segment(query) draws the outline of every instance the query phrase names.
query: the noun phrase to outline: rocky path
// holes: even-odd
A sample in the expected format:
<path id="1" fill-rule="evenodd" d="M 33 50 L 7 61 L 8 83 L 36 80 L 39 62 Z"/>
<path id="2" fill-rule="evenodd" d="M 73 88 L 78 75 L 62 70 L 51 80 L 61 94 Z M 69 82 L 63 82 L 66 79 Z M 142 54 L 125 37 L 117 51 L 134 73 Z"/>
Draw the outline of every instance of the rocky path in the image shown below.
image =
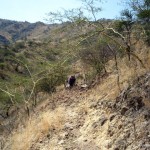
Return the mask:
<path id="1" fill-rule="evenodd" d="M 31 148 L 33 150 L 86 150 L 84 149 L 93 150 L 150 150 L 150 108 L 148 104 L 150 101 L 146 98 L 150 98 L 150 74 L 146 74 L 145 76 L 141 77 L 135 81 L 134 85 L 123 90 L 119 96 L 117 97 L 115 101 L 110 99 L 105 99 L 106 95 L 101 99 L 91 99 L 89 95 L 90 90 L 86 92 L 74 91 L 67 91 L 60 93 L 60 95 L 54 96 L 55 102 L 58 106 L 64 109 L 65 121 L 62 125 L 62 127 L 60 130 L 54 129 L 47 133 L 47 135 L 42 139 L 33 144 Z M 48 104 L 47 108 L 51 109 L 51 103 Z"/>
<path id="2" fill-rule="evenodd" d="M 150 74 L 145 74 L 137 79 L 129 86 L 120 92 L 120 94 L 116 97 L 114 85 L 110 82 L 104 86 L 102 83 L 100 87 L 82 91 L 76 88 L 71 90 L 62 90 L 54 94 L 50 97 L 43 103 L 36 108 L 33 116 L 27 121 L 25 126 L 21 126 L 12 136 L 8 147 L 5 147 L 5 150 L 149 150 L 150 148 Z M 105 88 L 110 90 L 105 91 Z"/>

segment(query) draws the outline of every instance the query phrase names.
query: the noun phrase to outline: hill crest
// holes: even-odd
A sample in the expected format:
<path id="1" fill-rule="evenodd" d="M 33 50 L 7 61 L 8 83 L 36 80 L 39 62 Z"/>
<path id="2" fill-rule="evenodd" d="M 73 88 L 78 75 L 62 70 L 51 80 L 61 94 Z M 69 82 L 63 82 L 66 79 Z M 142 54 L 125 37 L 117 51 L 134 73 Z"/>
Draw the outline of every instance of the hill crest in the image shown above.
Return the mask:
<path id="1" fill-rule="evenodd" d="M 25 22 L 11 21 L 13 20 L 0 19 L 0 44 L 9 44 L 17 41 L 18 40 L 35 39 L 41 39 L 48 36 L 51 29 L 51 25 L 45 24 L 42 22 L 30 23 L 26 21 Z"/>

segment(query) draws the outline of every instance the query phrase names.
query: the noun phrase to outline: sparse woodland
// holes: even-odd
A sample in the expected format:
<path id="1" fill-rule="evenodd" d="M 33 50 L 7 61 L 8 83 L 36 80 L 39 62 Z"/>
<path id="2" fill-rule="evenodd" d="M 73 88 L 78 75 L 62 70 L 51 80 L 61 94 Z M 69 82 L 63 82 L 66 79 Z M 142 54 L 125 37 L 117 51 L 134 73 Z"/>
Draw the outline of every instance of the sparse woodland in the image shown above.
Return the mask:
<path id="1" fill-rule="evenodd" d="M 112 20 L 108 19 L 100 19 L 99 15 L 103 9 L 99 6 L 103 3 L 99 0 L 81 0 L 83 5 L 79 8 L 57 12 L 49 12 L 48 17 L 48 21 L 52 26 L 49 31 L 49 35 L 41 40 L 26 38 L 22 40 L 16 41 L 10 44 L 0 45 L 0 142 L 0 149 L 5 150 L 23 150 L 46 149 L 52 150 L 56 149 L 60 150 L 69 149 L 89 149 L 93 150 L 102 149 L 121 150 L 138 148 L 136 150 L 148 150 L 150 146 L 144 149 L 137 146 L 136 140 L 141 142 L 146 134 L 150 137 L 149 131 L 140 131 L 145 128 L 138 125 L 140 119 L 144 122 L 141 114 L 145 115 L 147 123 L 146 130 L 150 130 L 150 117 L 148 113 L 150 110 L 150 71 L 150 0 L 135 0 L 125 1 L 126 7 L 120 14 L 120 18 Z M 76 74 L 78 83 L 76 87 L 69 91 L 64 88 L 67 77 L 72 74 Z M 115 140 L 115 131 L 118 137 L 122 134 L 126 140 L 130 137 L 130 141 L 125 142 L 129 145 L 116 143 L 113 139 L 109 144 L 109 140 L 114 136 Z M 127 111 L 131 121 L 119 116 L 116 112 L 120 112 L 123 116 Z M 86 140 L 87 135 L 92 139 L 87 145 L 79 142 Z M 109 121 L 120 127 L 116 129 L 107 123 L 108 128 L 105 123 Z M 125 133 L 127 129 L 131 130 L 131 125 L 133 129 L 133 136 Z M 127 121 L 129 122 L 124 129 L 121 122 Z M 96 118 L 100 115 L 100 121 L 96 123 Z M 73 128 L 81 130 L 81 135 L 76 131 Z M 83 84 L 87 84 L 86 88 L 81 88 Z M 19 139 L 25 140 L 19 145 Z M 136 121 L 139 128 L 136 129 Z M 71 118 L 75 119 L 70 123 Z M 58 142 L 53 139 L 60 139 Z M 143 141 L 148 144 L 150 141 Z M 76 134 L 77 138 L 71 134 Z M 113 116 L 116 120 L 113 122 Z M 97 126 L 101 126 L 100 130 Z M 73 125 L 69 126 L 68 123 Z"/>

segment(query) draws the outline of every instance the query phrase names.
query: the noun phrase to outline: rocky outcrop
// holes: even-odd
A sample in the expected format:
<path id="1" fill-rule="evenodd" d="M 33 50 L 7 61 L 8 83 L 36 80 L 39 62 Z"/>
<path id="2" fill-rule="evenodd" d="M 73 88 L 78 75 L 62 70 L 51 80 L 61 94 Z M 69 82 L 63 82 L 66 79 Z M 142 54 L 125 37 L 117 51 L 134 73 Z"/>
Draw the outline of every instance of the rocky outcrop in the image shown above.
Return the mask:
<path id="1" fill-rule="evenodd" d="M 110 116 L 109 121 L 109 125 L 107 133 L 108 133 L 108 137 L 111 139 L 108 145 L 107 149 L 116 150 L 149 150 L 150 148 L 150 104 L 150 92 L 150 75 L 149 73 L 140 77 L 133 82 L 133 85 L 129 86 L 128 88 L 123 90 L 114 103 L 110 102 L 106 102 L 106 103 L 103 102 L 99 105 L 104 108 L 106 109 L 110 108 L 113 113 Z"/>

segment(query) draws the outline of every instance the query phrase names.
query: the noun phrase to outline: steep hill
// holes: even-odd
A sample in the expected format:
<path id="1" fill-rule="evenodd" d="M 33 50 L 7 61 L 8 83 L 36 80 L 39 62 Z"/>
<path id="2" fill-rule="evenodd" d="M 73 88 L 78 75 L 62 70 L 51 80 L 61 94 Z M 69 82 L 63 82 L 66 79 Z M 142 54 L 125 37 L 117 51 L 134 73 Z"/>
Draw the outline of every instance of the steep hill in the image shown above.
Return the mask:
<path id="1" fill-rule="evenodd" d="M 110 73 L 105 75 L 99 80 L 97 80 L 95 86 L 88 89 L 82 89 L 79 84 L 71 90 L 67 90 L 62 87 L 58 88 L 56 93 L 52 94 L 51 96 L 47 95 L 39 95 L 38 99 L 43 99 L 44 101 L 40 103 L 37 107 L 33 109 L 30 117 L 21 117 L 21 113 L 17 112 L 17 118 L 13 119 L 20 121 L 19 126 L 15 127 L 13 131 L 8 137 L 6 136 L 1 137 L 1 147 L 5 150 L 56 150 L 82 150 L 86 149 L 93 150 L 150 150 L 150 99 L 150 74 L 149 69 L 150 61 L 150 57 L 149 53 L 141 52 L 139 54 L 145 63 L 145 69 L 141 65 L 133 64 L 124 64 L 127 60 L 126 58 L 119 60 L 120 76 L 120 82 L 121 92 L 119 89 L 117 83 L 117 78 L 118 74 L 113 70 L 115 63 L 111 60 L 108 65 L 109 71 Z M 10 120 L 4 121 L 1 124 L 5 130 L 5 133 L 8 133 L 12 126 L 8 123 L 14 122 L 11 116 Z"/>
<path id="2" fill-rule="evenodd" d="M 29 39 L 38 39 L 47 38 L 45 37 L 49 36 L 50 31 L 52 24 L 51 26 L 43 23 L 41 22 L 32 23 L 26 22 L 20 22 L 8 20 L 2 19 L 0 19 L 0 44 L 8 44 L 12 42 L 14 42 L 18 40 Z"/>
<path id="3" fill-rule="evenodd" d="M 2 31 L 1 39 L 7 43 L 17 41 L 13 44 L 0 46 L 0 148 L 3 150 L 87 150 L 150 150 L 150 118 L 149 114 L 150 110 L 150 51 L 144 40 L 135 32 L 129 36 L 127 31 L 119 31 L 116 25 L 112 26 L 110 21 L 104 29 L 100 22 L 94 22 L 83 20 L 77 20 L 73 23 L 69 22 L 56 26 L 49 27 L 41 23 L 31 24 L 27 22 L 23 23 L 6 21 L 5 24 L 1 24 L 7 33 Z M 77 80 L 76 85 L 71 90 L 64 87 L 67 77 L 72 74 L 76 75 Z M 39 40 L 44 38 L 50 36 L 42 41 Z M 138 27 L 134 27 L 134 32 L 137 28 Z M 20 41 L 21 37 L 25 40 Z M 37 38 L 38 40 L 31 40 Z"/>

